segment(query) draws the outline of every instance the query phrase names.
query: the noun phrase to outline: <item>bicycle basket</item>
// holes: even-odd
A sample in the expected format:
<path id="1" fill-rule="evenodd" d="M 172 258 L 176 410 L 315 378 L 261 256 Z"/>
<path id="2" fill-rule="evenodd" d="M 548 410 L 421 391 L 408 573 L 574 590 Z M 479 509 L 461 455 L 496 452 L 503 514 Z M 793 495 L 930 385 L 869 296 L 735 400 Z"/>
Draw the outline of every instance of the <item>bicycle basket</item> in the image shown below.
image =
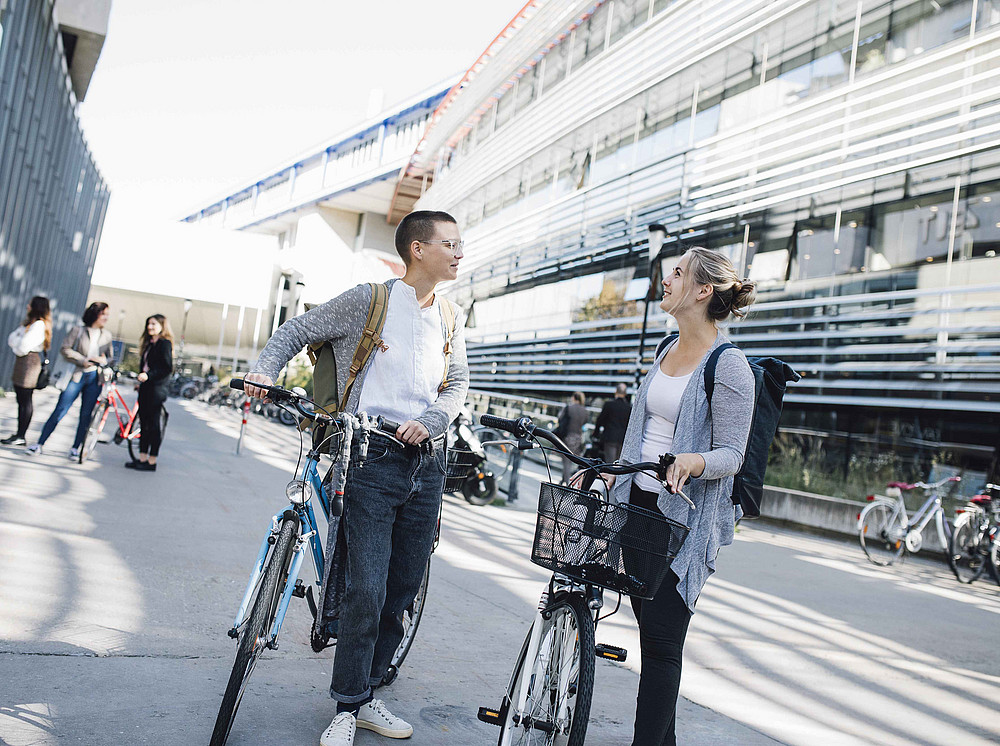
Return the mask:
<path id="1" fill-rule="evenodd" d="M 544 482 L 540 489 L 537 520 L 531 557 L 532 562 L 545 568 L 586 582 L 648 600 L 654 596 L 670 564 L 686 538 L 689 528 L 656 512 L 632 505 L 609 503 L 595 494 Z"/>
<path id="2" fill-rule="evenodd" d="M 460 492 L 465 482 L 472 473 L 473 469 L 478 465 L 478 456 L 470 450 L 453 447 L 449 447 L 447 451 L 447 468 L 444 492 L 449 493 Z"/>

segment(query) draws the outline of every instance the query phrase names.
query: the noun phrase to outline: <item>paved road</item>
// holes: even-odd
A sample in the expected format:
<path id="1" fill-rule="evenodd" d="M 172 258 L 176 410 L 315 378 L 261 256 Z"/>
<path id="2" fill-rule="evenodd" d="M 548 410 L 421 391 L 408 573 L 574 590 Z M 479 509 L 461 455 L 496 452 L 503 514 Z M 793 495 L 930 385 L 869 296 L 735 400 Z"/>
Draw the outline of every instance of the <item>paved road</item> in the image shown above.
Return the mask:
<path id="1" fill-rule="evenodd" d="M 123 470 L 124 449 L 100 445 L 96 461 L 80 466 L 64 459 L 73 422 L 59 427 L 46 454 L 34 459 L 0 448 L 0 744 L 11 746 L 150 744 L 176 746 L 206 743 L 232 661 L 232 644 L 225 635 L 268 515 L 277 507 L 295 455 L 295 431 L 254 418 L 243 456 L 234 456 L 238 414 L 173 401 L 163 458 L 155 475 Z M 718 744 L 907 744 L 974 745 L 1000 742 L 1000 647 L 1000 588 L 983 583 L 963 588 L 935 563 L 915 560 L 885 571 L 866 564 L 857 546 L 781 531 L 759 524 L 741 528 L 735 545 L 724 551 L 691 625 L 682 690 L 678 742 L 691 746 Z M 414 744 L 492 744 L 497 730 L 474 720 L 479 704 L 496 704 L 546 573 L 526 561 L 533 522 L 528 493 L 517 508 L 475 508 L 448 497 L 442 542 L 434 561 L 428 610 L 407 666 L 385 696 L 415 727 Z M 307 645 L 308 611 L 300 601 L 289 613 L 280 650 L 269 654 L 255 673 L 232 736 L 233 745 L 314 743 L 335 709 L 327 696 L 332 650 L 314 656 Z M 635 693 L 638 648 L 631 613 L 625 610 L 601 625 L 597 638 L 630 648 L 634 659 L 621 666 L 600 661 L 589 743 L 627 746 Z M 14 401 L 0 398 L 0 432 L 10 431 Z M 54 402 L 45 394 L 39 397 L 36 430 Z M 358 746 L 387 742 L 369 733 L 360 733 Z"/>

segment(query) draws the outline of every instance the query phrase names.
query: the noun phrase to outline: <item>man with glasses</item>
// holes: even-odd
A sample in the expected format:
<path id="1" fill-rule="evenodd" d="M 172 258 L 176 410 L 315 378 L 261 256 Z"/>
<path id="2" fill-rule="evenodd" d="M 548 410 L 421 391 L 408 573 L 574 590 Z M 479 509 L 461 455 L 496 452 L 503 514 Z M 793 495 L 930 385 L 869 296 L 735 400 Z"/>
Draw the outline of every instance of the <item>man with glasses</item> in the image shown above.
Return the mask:
<path id="1" fill-rule="evenodd" d="M 415 598 L 432 547 L 446 471 L 445 450 L 446 430 L 465 402 L 469 379 L 463 332 L 464 316 L 456 312 L 450 342 L 448 325 L 434 289 L 438 283 L 456 279 L 464 247 L 455 219 L 445 212 L 417 211 L 405 216 L 395 231 L 395 247 L 407 267 L 402 279 L 389 281 L 386 313 L 380 345 L 359 372 L 344 408 L 403 423 L 392 437 L 372 433 L 364 466 L 354 461 L 345 486 L 343 526 L 346 543 L 347 582 L 340 611 L 337 646 L 330 695 L 338 702 L 336 715 L 320 740 L 321 746 L 351 746 L 358 727 L 392 738 L 408 738 L 414 730 L 407 722 L 389 712 L 384 702 L 373 698 L 373 689 L 381 680 L 402 637 L 402 614 Z M 338 390 L 344 391 L 355 350 L 364 332 L 372 297 L 371 285 L 362 284 L 282 325 L 264 348 L 253 372 L 246 376 L 246 392 L 252 396 L 264 396 L 267 392 L 250 384 L 272 385 L 285 364 L 306 345 L 329 341 L 336 357 Z M 328 545 L 328 564 L 335 548 Z"/>

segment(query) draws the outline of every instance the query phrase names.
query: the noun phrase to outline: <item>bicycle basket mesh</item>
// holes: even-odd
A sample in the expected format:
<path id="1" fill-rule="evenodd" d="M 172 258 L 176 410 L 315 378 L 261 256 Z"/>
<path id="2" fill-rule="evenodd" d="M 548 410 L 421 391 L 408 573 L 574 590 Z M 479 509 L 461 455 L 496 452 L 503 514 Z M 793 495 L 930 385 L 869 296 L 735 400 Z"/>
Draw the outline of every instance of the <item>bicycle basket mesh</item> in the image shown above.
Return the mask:
<path id="1" fill-rule="evenodd" d="M 461 491 L 463 484 L 472 472 L 478 461 L 478 457 L 471 450 L 449 447 L 447 453 L 447 468 L 444 492 L 448 493 Z"/>
<path id="2" fill-rule="evenodd" d="M 544 482 L 540 490 L 536 527 L 531 558 L 533 563 L 580 580 L 641 598 L 653 598 L 672 560 L 677 554 L 688 532 L 688 528 L 656 512 L 630 505 L 609 503 L 592 493 Z"/>

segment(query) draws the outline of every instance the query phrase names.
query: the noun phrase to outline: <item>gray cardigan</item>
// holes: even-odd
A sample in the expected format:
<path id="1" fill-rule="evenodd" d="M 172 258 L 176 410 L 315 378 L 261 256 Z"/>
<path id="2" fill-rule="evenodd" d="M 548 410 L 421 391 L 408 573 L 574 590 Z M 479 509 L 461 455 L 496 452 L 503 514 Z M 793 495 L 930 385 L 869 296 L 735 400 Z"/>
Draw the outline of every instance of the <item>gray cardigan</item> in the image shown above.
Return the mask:
<path id="1" fill-rule="evenodd" d="M 252 372 L 267 375 L 274 381 L 288 361 L 309 344 L 328 341 L 332 344 L 337 367 L 338 389 L 342 392 L 347 381 L 353 356 L 364 329 L 372 296 L 371 285 L 364 283 L 303 314 L 283 323 L 264 347 Z M 438 394 L 436 401 L 416 418 L 424 425 L 432 438 L 443 434 L 464 405 L 469 385 L 469 377 L 464 336 L 464 314 L 456 307 L 455 333 L 452 339 L 452 353 L 448 370 L 446 388 Z M 359 373 L 345 407 L 350 412 L 356 412 L 366 376 L 378 354 L 377 350 Z M 391 293 L 392 286 L 398 280 L 394 279 L 386 283 Z"/>
<path id="2" fill-rule="evenodd" d="M 692 510 L 683 499 L 661 488 L 657 506 L 666 516 L 689 527 L 690 531 L 671 568 L 678 578 L 678 591 L 692 612 L 702 589 L 715 568 L 716 557 L 721 547 L 733 543 L 735 523 L 743 514 L 731 501 L 733 476 L 741 469 L 754 407 L 754 379 L 745 356 L 740 350 L 730 348 L 722 353 L 717 366 L 711 414 L 704 386 L 704 368 L 711 351 L 729 340 L 720 330 L 713 345 L 693 373 L 683 393 L 676 421 L 673 448 L 673 453 L 698 453 L 705 459 L 705 468 L 701 477 L 689 481 L 683 491 L 697 506 Z M 647 393 L 657 367 L 674 342 L 657 357 L 638 390 L 626 433 L 621 456 L 623 462 L 639 462 L 646 412 Z M 622 503 L 628 503 L 633 476 L 619 477 L 612 489 L 612 499 Z"/>

